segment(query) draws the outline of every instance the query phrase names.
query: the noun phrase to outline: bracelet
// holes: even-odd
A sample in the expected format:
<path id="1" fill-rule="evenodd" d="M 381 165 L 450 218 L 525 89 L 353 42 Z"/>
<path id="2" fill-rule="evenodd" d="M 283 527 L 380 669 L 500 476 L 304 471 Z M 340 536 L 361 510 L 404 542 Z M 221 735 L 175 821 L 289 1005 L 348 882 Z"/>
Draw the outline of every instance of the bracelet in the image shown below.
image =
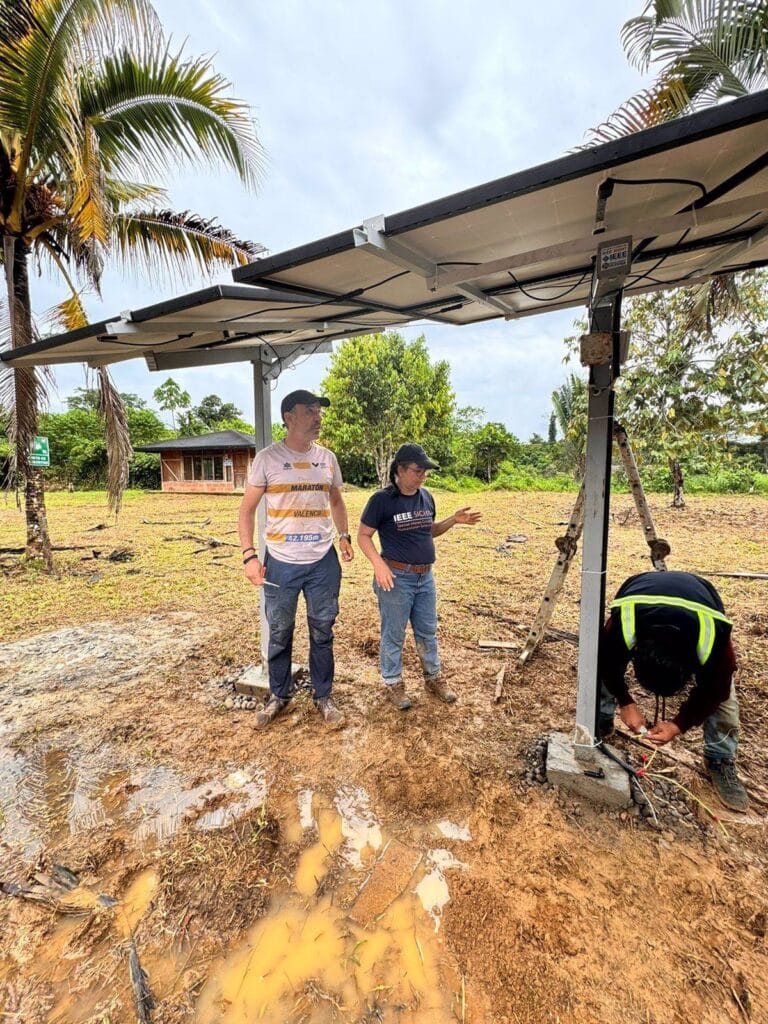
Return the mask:
<path id="1" fill-rule="evenodd" d="M 245 565 L 249 562 L 253 560 L 258 560 L 258 554 L 253 553 L 255 554 L 251 555 L 243 560 L 243 565 Z"/>
<path id="2" fill-rule="evenodd" d="M 242 554 L 244 555 L 249 551 L 256 551 L 255 547 L 252 546 L 242 550 Z"/>
<path id="3" fill-rule="evenodd" d="M 351 534 L 349 533 L 340 533 L 338 538 L 341 542 L 341 540 L 345 540 L 350 543 L 351 543 Z"/>

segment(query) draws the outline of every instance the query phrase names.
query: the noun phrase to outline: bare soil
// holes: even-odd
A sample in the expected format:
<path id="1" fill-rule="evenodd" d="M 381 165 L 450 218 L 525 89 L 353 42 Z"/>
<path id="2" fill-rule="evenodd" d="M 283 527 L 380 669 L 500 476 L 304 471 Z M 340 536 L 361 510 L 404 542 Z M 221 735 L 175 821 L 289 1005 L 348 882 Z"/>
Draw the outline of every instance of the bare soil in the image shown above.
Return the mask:
<path id="1" fill-rule="evenodd" d="M 343 790 L 364 791 L 383 833 L 421 854 L 435 844 L 434 824 L 445 819 L 469 828 L 469 840 L 440 839 L 467 867 L 446 869 L 450 897 L 439 918 L 443 984 L 452 986 L 450 1017 L 427 1016 L 425 1006 L 379 1003 L 361 1018 L 316 985 L 306 985 L 294 1015 L 263 1021 L 461 1021 L 473 1024 L 651 1024 L 768 1021 L 768 849 L 764 821 L 768 805 L 768 581 L 713 577 L 735 624 L 743 730 L 739 769 L 754 798 L 747 820 L 714 822 L 701 805 L 715 809 L 716 799 L 700 773 L 702 732 L 695 730 L 672 745 L 692 766 L 657 759 L 692 795 L 679 814 L 661 810 L 658 830 L 638 813 L 604 811 L 537 782 L 534 754 L 539 737 L 573 727 L 577 648 L 549 638 L 524 670 L 512 658 L 501 703 L 492 700 L 505 652 L 478 650 L 481 638 L 522 643 L 555 558 L 554 544 L 573 505 L 573 494 L 483 494 L 474 496 L 436 494 L 440 514 L 470 503 L 484 513 L 479 528 L 456 528 L 437 542 L 441 655 L 460 702 L 447 708 L 422 691 L 412 641 L 407 644 L 407 687 L 415 706 L 404 715 L 384 702 L 377 681 L 378 625 L 367 562 L 360 556 L 345 570 L 336 635 L 336 695 L 348 718 L 346 729 L 328 732 L 304 692 L 267 732 L 256 732 L 252 711 L 225 709 L 223 678 L 258 659 L 256 594 L 241 577 L 238 547 L 204 545 L 183 533 L 233 544 L 237 499 L 171 495 L 131 495 L 117 524 L 89 531 L 106 518 L 100 495 L 50 495 L 49 514 L 56 544 L 83 546 L 57 555 L 57 574 L 49 578 L 6 556 L 0 581 L 0 883 L 0 1015 L 4 1021 L 120 1024 L 140 1018 L 126 964 L 132 942 L 157 999 L 146 1020 L 172 1023 L 189 1020 L 216 962 L 290 888 L 313 836 L 294 829 L 297 794 L 309 788 L 329 803 Z M 694 571 L 766 571 L 768 501 L 754 497 L 698 498 L 674 512 L 661 495 L 651 501 L 659 532 L 673 545 L 669 566 Z M 628 496 L 614 498 L 608 588 L 612 594 L 626 575 L 649 567 L 645 542 Z M 307 906 L 329 894 L 344 908 L 354 872 L 332 858 Z M 562 630 L 578 629 L 578 561 L 552 620 Z M 23 520 L 11 505 L 0 509 L 0 546 L 23 543 Z M 49 879 L 52 864 L 66 865 L 80 883 L 70 896 Z M 93 893 L 117 898 L 127 927 Z M 354 523 L 366 496 L 351 490 L 347 500 Z M 109 552 L 123 546 L 134 555 L 128 561 L 106 562 Z M 33 901 L 13 886 L 47 892 L 45 902 Z M 296 652 L 306 651 L 306 627 L 297 629 Z M 526 534 L 524 543 L 505 544 L 509 534 Z M 639 750 L 624 745 L 624 754 L 638 763 Z M 87 906 L 72 908 L 83 889 Z"/>

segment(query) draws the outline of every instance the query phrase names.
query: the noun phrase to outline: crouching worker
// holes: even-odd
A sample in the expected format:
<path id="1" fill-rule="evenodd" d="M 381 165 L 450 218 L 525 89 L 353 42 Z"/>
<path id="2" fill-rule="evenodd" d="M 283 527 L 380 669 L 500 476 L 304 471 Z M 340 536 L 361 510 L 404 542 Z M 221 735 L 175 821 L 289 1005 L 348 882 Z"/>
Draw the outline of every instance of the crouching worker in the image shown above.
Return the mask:
<path id="1" fill-rule="evenodd" d="M 410 620 L 427 691 L 445 703 L 453 703 L 457 697 L 442 678 L 436 636 L 437 624 L 436 591 L 432 568 L 435 558 L 434 538 L 440 536 L 457 524 L 476 524 L 481 514 L 464 507 L 442 521 L 435 522 L 436 507 L 432 495 L 422 486 L 428 471 L 439 467 L 429 460 L 423 448 L 415 444 L 404 444 L 398 449 L 390 468 L 390 486 L 376 492 L 369 500 L 362 514 L 358 535 L 358 546 L 372 564 L 374 571 L 374 589 L 380 609 L 380 669 L 388 699 L 401 711 L 412 707 L 402 680 L 402 655 L 407 625 Z M 376 550 L 372 538 L 378 530 L 382 554 Z"/>
<path id="2" fill-rule="evenodd" d="M 748 809 L 748 796 L 736 773 L 735 761 L 739 734 L 739 711 L 732 678 L 737 665 L 731 638 L 732 623 L 725 615 L 722 601 L 715 587 L 705 579 L 683 571 L 650 571 L 628 578 L 618 591 L 601 636 L 599 662 L 601 693 L 599 731 L 604 736 L 611 732 L 617 702 L 621 721 L 635 733 L 647 724 L 628 690 L 624 673 L 631 659 L 639 685 L 657 697 L 657 720 L 644 737 L 660 746 L 694 727 L 703 725 L 705 763 L 719 799 L 727 808 L 743 812 Z M 694 683 L 673 719 L 665 720 L 666 698 L 681 692 L 692 677 Z M 659 701 L 663 712 L 658 720 Z"/>

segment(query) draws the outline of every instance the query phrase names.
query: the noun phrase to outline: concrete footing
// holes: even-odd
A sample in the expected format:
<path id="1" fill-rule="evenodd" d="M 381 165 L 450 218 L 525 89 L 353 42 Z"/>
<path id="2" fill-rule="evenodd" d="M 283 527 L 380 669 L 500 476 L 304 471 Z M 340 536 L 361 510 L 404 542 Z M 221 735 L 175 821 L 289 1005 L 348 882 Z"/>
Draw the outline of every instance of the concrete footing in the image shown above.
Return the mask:
<path id="1" fill-rule="evenodd" d="M 617 808 L 628 808 L 632 802 L 629 776 L 621 767 L 598 750 L 594 750 L 594 760 L 587 762 L 577 760 L 574 753 L 574 745 L 571 737 L 563 733 L 554 733 L 549 736 L 546 764 L 547 779 L 552 784 L 595 802 Z"/>
<path id="2" fill-rule="evenodd" d="M 253 665 L 245 668 L 239 677 L 234 683 L 234 688 L 237 693 L 249 696 L 262 697 L 269 691 L 269 684 L 268 673 L 262 665 Z M 292 662 L 292 677 L 295 684 L 306 670 L 304 666 Z"/>

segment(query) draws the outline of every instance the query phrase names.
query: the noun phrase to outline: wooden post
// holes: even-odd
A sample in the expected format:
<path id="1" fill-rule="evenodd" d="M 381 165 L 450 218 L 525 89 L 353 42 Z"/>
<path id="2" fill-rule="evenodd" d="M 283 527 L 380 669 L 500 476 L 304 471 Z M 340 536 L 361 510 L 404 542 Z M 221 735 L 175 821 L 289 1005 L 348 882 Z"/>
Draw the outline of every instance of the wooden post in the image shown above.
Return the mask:
<path id="1" fill-rule="evenodd" d="M 614 423 L 614 438 L 618 446 L 635 503 L 636 508 L 642 524 L 645 538 L 650 548 L 650 556 L 654 568 L 660 571 L 666 570 L 665 558 L 670 554 L 671 548 L 667 541 L 657 537 L 652 515 L 643 490 L 634 456 L 625 430 L 621 424 Z"/>

